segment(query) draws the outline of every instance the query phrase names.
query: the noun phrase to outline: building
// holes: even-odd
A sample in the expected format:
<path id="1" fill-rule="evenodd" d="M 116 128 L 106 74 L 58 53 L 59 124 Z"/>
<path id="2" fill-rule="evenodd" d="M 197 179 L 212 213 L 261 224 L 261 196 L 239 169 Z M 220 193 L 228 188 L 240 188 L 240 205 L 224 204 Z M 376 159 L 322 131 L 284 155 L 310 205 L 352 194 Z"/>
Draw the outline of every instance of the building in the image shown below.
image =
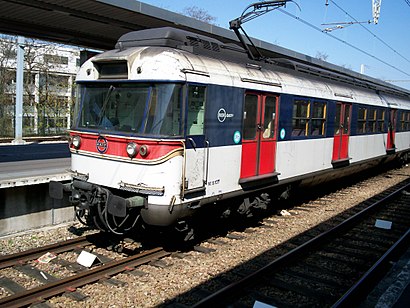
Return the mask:
<path id="1" fill-rule="evenodd" d="M 34 136 L 59 135 L 64 133 L 66 129 L 70 127 L 72 106 L 74 101 L 75 91 L 74 83 L 76 74 L 80 65 L 80 48 L 26 39 L 24 54 L 23 119 L 23 137 Z M 16 50 L 17 46 L 16 39 L 12 37 L 1 37 L 0 42 L 0 137 L 14 137 L 16 75 Z"/>

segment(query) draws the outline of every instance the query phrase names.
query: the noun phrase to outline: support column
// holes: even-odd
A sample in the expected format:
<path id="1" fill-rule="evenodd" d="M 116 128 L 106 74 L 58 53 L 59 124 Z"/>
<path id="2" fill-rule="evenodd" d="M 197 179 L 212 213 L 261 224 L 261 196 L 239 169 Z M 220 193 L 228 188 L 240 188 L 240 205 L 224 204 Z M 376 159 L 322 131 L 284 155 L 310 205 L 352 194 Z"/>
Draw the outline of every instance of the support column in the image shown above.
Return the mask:
<path id="1" fill-rule="evenodd" d="M 24 77 L 23 79 L 24 73 L 24 54 L 25 40 L 23 36 L 18 36 L 17 45 L 17 57 L 16 80 L 16 97 L 15 104 L 16 102 L 15 109 L 15 139 L 11 142 L 14 144 L 21 144 L 26 142 L 22 138 L 23 116 L 23 87 Z"/>

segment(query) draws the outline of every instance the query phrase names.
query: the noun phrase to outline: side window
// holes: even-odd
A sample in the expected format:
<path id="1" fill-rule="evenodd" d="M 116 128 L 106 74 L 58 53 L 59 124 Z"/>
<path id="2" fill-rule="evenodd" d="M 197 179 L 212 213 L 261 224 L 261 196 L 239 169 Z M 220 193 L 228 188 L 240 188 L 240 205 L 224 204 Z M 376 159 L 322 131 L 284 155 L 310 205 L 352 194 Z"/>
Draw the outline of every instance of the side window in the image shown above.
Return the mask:
<path id="1" fill-rule="evenodd" d="M 345 108 L 344 112 L 343 125 L 343 133 L 346 134 L 350 134 L 350 119 L 351 109 L 351 105 L 346 105 Z"/>
<path id="2" fill-rule="evenodd" d="M 314 102 L 310 105 L 312 105 L 311 120 L 311 135 L 314 136 L 323 136 L 325 133 L 326 110 L 326 104 L 322 102 Z"/>
<path id="3" fill-rule="evenodd" d="M 377 119 L 377 110 L 375 109 L 370 109 L 368 115 L 368 132 L 371 133 L 376 133 L 377 131 L 377 125 L 376 127 Z"/>
<path id="4" fill-rule="evenodd" d="M 258 96 L 253 94 L 247 94 L 245 97 L 245 104 L 244 115 L 243 124 L 244 122 L 243 129 L 243 139 L 246 140 L 251 140 L 255 139 L 257 126 L 256 124 L 257 114 L 258 100 Z"/>
<path id="5" fill-rule="evenodd" d="M 263 138 L 267 139 L 268 138 L 273 138 L 274 136 L 275 119 L 276 115 L 275 113 L 276 111 L 276 98 L 271 96 L 267 96 L 266 98 L 264 116 L 263 127 Z"/>
<path id="6" fill-rule="evenodd" d="M 367 109 L 363 107 L 359 107 L 358 112 L 358 118 L 357 129 L 357 133 L 362 134 L 366 133 L 366 125 Z"/>
<path id="7" fill-rule="evenodd" d="M 188 88 L 188 97 L 187 102 L 188 106 L 187 107 L 188 111 L 187 122 L 187 135 L 204 135 L 204 123 L 205 111 L 206 91 L 206 87 L 202 86 L 190 85 Z"/>
<path id="8" fill-rule="evenodd" d="M 300 99 L 294 101 L 293 109 L 292 130 L 292 136 L 324 136 L 325 132 L 326 112 L 326 103 L 324 102 L 304 100 Z"/>
<path id="9" fill-rule="evenodd" d="M 401 119 L 400 128 L 401 131 L 406 131 L 410 129 L 410 112 L 405 112 L 403 111 L 401 115 Z"/>
<path id="10" fill-rule="evenodd" d="M 407 112 L 407 131 L 410 131 L 410 112 Z"/>
<path id="11" fill-rule="evenodd" d="M 335 122 L 334 131 L 334 135 L 336 135 L 340 134 L 341 120 L 341 115 L 342 105 L 339 103 L 337 103 L 336 106 Z"/>
<path id="12" fill-rule="evenodd" d="M 293 109 L 292 130 L 292 136 L 306 136 L 308 131 L 308 127 L 309 107 L 309 102 L 304 100 L 295 100 L 294 103 Z"/>
<path id="13" fill-rule="evenodd" d="M 379 109 L 377 111 L 377 132 L 381 133 L 385 132 L 385 110 Z"/>

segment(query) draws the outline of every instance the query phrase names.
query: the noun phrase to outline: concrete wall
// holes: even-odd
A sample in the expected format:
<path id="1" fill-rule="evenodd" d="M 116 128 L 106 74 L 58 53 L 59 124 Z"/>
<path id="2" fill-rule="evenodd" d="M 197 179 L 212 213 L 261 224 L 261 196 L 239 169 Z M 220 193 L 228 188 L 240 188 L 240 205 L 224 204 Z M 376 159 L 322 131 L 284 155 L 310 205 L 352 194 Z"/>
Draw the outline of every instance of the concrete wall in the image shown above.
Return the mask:
<path id="1" fill-rule="evenodd" d="M 72 207 L 68 205 L 68 199 L 58 200 L 51 199 L 48 195 L 48 183 L 32 185 L 1 189 L 0 192 L 0 236 L 2 236 L 45 226 L 54 225 L 74 220 L 74 211 Z"/>

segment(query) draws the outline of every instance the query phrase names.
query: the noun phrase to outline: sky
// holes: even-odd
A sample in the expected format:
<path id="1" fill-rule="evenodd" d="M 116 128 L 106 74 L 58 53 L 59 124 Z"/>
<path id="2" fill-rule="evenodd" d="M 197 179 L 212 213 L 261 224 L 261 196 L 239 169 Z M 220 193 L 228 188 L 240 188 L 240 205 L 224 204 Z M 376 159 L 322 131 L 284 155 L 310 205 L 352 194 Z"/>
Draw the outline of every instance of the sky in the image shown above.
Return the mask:
<path id="1" fill-rule="evenodd" d="M 391 82 L 395 85 L 410 90 L 410 0 L 397 0 L 381 1 L 380 17 L 377 24 L 367 23 L 372 18 L 372 0 L 294 0 L 295 4 L 290 2 L 281 11 L 276 10 L 263 15 L 242 25 L 249 36 L 304 54 L 315 57 L 321 54 L 326 56 L 328 62 L 359 72 L 363 68 L 366 75 Z M 254 0 L 209 0 L 205 1 L 195 0 L 139 0 L 145 3 L 178 13 L 182 13 L 185 8 L 195 6 L 206 11 L 210 15 L 216 18 L 215 25 L 225 28 L 229 28 L 229 21 L 240 16 L 247 6 L 258 1 Z M 319 30 L 339 25 L 344 28 L 325 33 Z M 361 24 L 341 24 L 355 21 L 366 22 Z M 326 25 L 332 23 L 336 25 Z"/>

